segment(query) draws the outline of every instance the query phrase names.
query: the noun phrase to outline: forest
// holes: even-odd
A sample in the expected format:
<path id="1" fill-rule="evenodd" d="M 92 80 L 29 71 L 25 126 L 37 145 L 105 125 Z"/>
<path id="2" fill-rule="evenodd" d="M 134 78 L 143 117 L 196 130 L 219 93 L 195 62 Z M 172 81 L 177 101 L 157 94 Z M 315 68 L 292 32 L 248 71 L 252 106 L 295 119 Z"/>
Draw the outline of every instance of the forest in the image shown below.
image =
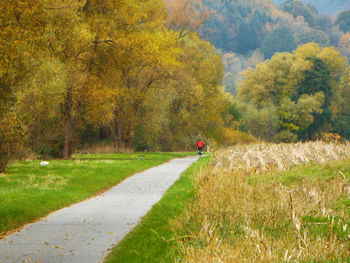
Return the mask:
<path id="1" fill-rule="evenodd" d="M 203 0 L 203 6 L 212 14 L 204 24 L 200 32 L 203 37 L 209 39 L 221 52 L 225 66 L 225 74 L 223 82 L 225 89 L 234 95 L 240 124 L 240 129 L 248 132 L 257 138 L 269 141 L 282 142 L 290 142 L 320 138 L 326 133 L 337 133 L 345 138 L 349 138 L 350 119 L 348 107 L 349 87 L 349 74 L 348 63 L 350 47 L 350 10 L 345 10 L 347 3 L 340 1 L 332 2 L 332 8 L 337 9 L 337 14 L 332 17 L 327 14 L 321 14 L 322 6 L 319 1 L 302 1 L 294 0 L 280 1 L 277 6 L 273 1 L 262 1 L 258 0 L 246 1 L 238 1 L 223 0 L 209 1 Z"/>
<path id="2" fill-rule="evenodd" d="M 224 70 L 221 58 L 210 43 L 202 40 L 194 31 L 199 21 L 191 16 L 178 16 L 190 11 L 187 6 L 174 7 L 172 13 L 168 15 L 165 3 L 160 0 L 105 1 L 42 0 L 26 1 L 1 1 L 0 26 L 0 170 L 4 170 L 10 160 L 31 153 L 41 156 L 69 159 L 75 150 L 89 144 L 105 141 L 113 143 L 115 151 L 142 150 L 147 149 L 169 151 L 179 149 L 191 149 L 199 136 L 222 144 L 228 131 L 233 125 L 233 117 L 229 107 L 232 103 L 232 97 L 224 91 L 221 84 Z"/>
<path id="3" fill-rule="evenodd" d="M 312 4 L 318 9 L 319 13 L 333 15 L 339 13 L 339 12 L 350 8 L 350 2 L 346 0 L 302 0 L 302 2 L 306 3 L 310 3 Z M 285 0 L 275 0 L 273 1 L 277 4 L 281 4 L 287 1 Z"/>
<path id="4" fill-rule="evenodd" d="M 251 66 L 270 58 L 277 52 L 291 52 L 299 46 L 311 42 L 315 42 L 323 47 L 332 46 L 349 59 L 350 55 L 350 13 L 345 8 L 349 3 L 337 4 L 332 1 L 332 8 L 336 8 L 338 12 L 333 16 L 319 12 L 320 6 L 319 2 L 312 3 L 295 0 L 284 1 L 279 5 L 274 4 L 273 0 L 267 1 L 258 0 L 244 1 L 217 0 L 213 1 L 205 0 L 203 4 L 211 14 L 200 31 L 203 38 L 209 39 L 214 46 L 221 51 L 226 68 L 224 83 L 227 90 L 236 95 L 237 82 L 241 80 L 240 72 Z"/>
<path id="5" fill-rule="evenodd" d="M 350 139 L 350 71 L 347 58 L 350 54 L 350 11 L 340 12 L 336 17 L 320 14 L 314 5 L 297 1 L 287 1 L 278 6 L 271 1 L 189 0 L 168 1 L 156 0 L 93 0 L 77 1 L 57 0 L 7 1 L 0 3 L 0 171 L 4 170 L 9 161 L 30 155 L 45 157 L 70 159 L 74 152 L 96 144 L 111 144 L 115 152 L 152 150 L 161 151 L 190 150 L 198 138 L 202 138 L 212 147 L 251 142 L 257 140 L 284 142 L 319 139 L 326 134 L 338 134 L 346 139 Z"/>

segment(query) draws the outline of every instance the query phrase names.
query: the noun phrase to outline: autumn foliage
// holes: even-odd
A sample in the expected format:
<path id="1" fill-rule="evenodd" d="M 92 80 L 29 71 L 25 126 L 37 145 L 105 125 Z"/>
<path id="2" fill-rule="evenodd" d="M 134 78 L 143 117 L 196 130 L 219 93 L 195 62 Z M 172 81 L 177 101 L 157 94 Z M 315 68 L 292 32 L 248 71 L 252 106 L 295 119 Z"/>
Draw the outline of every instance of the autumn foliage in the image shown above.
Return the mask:
<path id="1" fill-rule="evenodd" d="M 90 0 L 83 1 L 37 0 L 28 2 L 19 0 L 9 1 L 0 2 L 0 131 L 1 171 L 17 150 L 16 144 L 21 144 L 41 155 L 70 158 L 76 147 L 102 140 L 113 141 L 115 151 L 138 149 L 178 150 L 192 147 L 193 142 L 199 135 L 217 142 L 224 131 L 225 104 L 232 99 L 222 90 L 221 85 L 224 69 L 220 57 L 210 43 L 201 40 L 194 31 L 203 23 L 207 14 L 200 1 L 181 1 L 170 7 L 160 0 L 128 0 L 108 1 Z"/>
<path id="2" fill-rule="evenodd" d="M 348 106 L 348 97 L 340 94 L 348 93 L 348 84 L 345 84 L 348 77 L 346 72 L 348 67 L 346 59 L 334 48 L 330 47 L 321 48 L 317 43 L 309 43 L 299 47 L 292 53 L 277 53 L 270 60 L 260 63 L 254 68 L 250 68 L 244 72 L 244 78 L 239 86 L 238 99 L 242 104 L 242 109 L 245 113 L 245 124 L 254 136 L 268 141 L 283 142 L 294 142 L 300 140 L 322 139 L 322 133 L 339 133 L 347 139 Z M 343 123 L 339 123 L 340 115 Z"/>

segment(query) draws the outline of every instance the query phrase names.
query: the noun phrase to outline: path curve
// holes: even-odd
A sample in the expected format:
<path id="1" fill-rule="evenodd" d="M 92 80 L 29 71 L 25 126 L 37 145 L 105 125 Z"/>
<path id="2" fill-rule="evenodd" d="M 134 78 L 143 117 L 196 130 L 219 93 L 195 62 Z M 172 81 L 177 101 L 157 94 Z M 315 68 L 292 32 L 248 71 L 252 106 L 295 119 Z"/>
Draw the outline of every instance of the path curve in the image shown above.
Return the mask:
<path id="1" fill-rule="evenodd" d="M 0 262 L 10 263 L 15 262 L 46 262 L 93 263 L 102 262 L 110 249 L 120 242 L 126 234 L 130 232 L 138 223 L 141 218 L 160 200 L 167 189 L 179 178 L 181 173 L 189 167 L 199 157 L 189 157 L 180 159 L 174 159 L 162 165 L 132 176 L 101 195 L 60 210 L 51 214 L 43 220 L 26 226 L 18 232 L 12 234 L 0 241 Z"/>

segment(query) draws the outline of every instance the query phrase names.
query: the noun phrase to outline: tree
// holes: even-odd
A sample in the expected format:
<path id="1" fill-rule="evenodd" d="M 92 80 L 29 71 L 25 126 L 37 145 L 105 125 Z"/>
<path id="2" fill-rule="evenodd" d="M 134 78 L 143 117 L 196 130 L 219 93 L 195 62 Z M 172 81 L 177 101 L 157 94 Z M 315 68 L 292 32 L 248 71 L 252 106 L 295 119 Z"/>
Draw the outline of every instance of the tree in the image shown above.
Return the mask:
<path id="1" fill-rule="evenodd" d="M 201 40 L 197 34 L 193 33 L 185 36 L 178 41 L 177 45 L 182 51 L 179 56 L 179 65 L 170 77 L 166 85 L 166 89 L 153 88 L 148 91 L 142 104 L 140 113 L 142 121 L 138 122 L 135 130 L 134 147 L 141 149 L 151 149 L 172 151 L 182 149 L 191 149 L 195 140 L 199 137 L 205 138 L 210 141 L 219 143 L 223 143 L 223 134 L 225 126 L 234 124 L 228 121 L 223 121 L 229 119 L 226 104 L 227 100 L 232 99 L 229 94 L 225 93 L 221 86 L 224 70 L 220 55 L 216 53 L 214 47 L 207 42 Z"/>
<path id="2" fill-rule="evenodd" d="M 293 100 L 298 101 L 303 94 L 312 95 L 320 93 L 324 95 L 324 100 L 320 107 L 321 111 L 314 113 L 314 121 L 309 125 L 307 129 L 299 131 L 299 137 L 303 139 L 312 139 L 318 133 L 322 130 L 324 131 L 324 125 L 331 123 L 332 115 L 330 109 L 329 109 L 332 92 L 330 84 L 331 76 L 331 71 L 323 60 L 314 57 L 310 57 L 306 59 L 313 63 L 313 68 L 305 71 L 303 80 L 298 88 L 297 87 L 296 93 L 293 97 Z"/>
<path id="3" fill-rule="evenodd" d="M 340 12 L 335 23 L 337 25 L 339 25 L 340 29 L 344 32 L 350 32 L 350 10 L 346 11 Z"/>
<path id="4" fill-rule="evenodd" d="M 202 32 L 205 37 L 210 39 L 213 44 L 218 48 L 223 49 L 228 52 L 236 52 L 240 54 L 247 54 L 248 51 L 254 50 L 259 46 L 261 41 L 266 35 L 265 23 L 271 23 L 272 20 L 268 11 L 267 11 L 272 5 L 264 1 L 227 1 L 223 0 L 211 1 L 206 0 L 202 2 L 211 11 L 212 15 L 204 25 Z"/>
<path id="5" fill-rule="evenodd" d="M 187 34 L 195 31 L 199 29 L 205 21 L 209 18 L 210 14 L 206 7 L 202 5 L 202 0 L 166 0 L 167 8 L 168 11 L 167 28 L 174 30 L 178 32 L 180 38 L 184 37 Z"/>
<path id="6" fill-rule="evenodd" d="M 260 49 L 263 54 L 264 54 L 265 58 L 271 58 L 275 53 L 280 52 L 289 52 L 293 51 L 296 47 L 297 46 L 294 38 L 288 28 L 284 27 L 280 27 L 270 32 L 269 34 L 264 40 L 262 44 Z"/>
<path id="7" fill-rule="evenodd" d="M 222 63 L 221 56 L 214 52 L 214 47 L 207 42 L 203 42 L 198 36 L 194 35 L 189 38 L 182 41 L 181 44 L 184 54 L 181 59 L 183 67 L 178 70 L 174 76 L 175 82 L 172 83 L 174 90 L 169 110 L 170 128 L 175 140 L 188 137 L 188 135 L 197 136 L 201 135 L 215 140 L 220 142 L 220 131 L 223 127 L 223 123 L 220 114 L 224 107 L 223 101 L 224 97 L 224 92 L 221 86 L 224 68 Z M 181 141 L 175 141 L 175 145 L 181 145 Z"/>
<path id="8" fill-rule="evenodd" d="M 304 76 L 304 71 L 312 67 L 312 64 L 301 58 L 296 57 L 292 54 L 288 53 L 278 53 L 272 57 L 272 59 L 258 64 L 255 69 L 249 68 L 243 74 L 244 80 L 239 84 L 238 99 L 242 102 L 255 105 L 259 109 L 271 105 L 279 106 L 283 98 L 292 96 L 296 87 L 300 84 Z"/>
<path id="9" fill-rule="evenodd" d="M 156 0 L 149 0 L 144 2 L 134 1 L 117 2 L 113 1 L 102 1 L 90 5 L 87 11 L 90 26 L 95 33 L 96 51 L 96 58 L 93 66 L 102 78 L 103 85 L 111 88 L 112 108 L 111 106 L 112 119 L 105 125 L 109 126 L 116 150 L 127 148 L 131 149 L 134 134 L 140 120 L 142 108 L 148 92 L 153 89 L 160 88 L 166 83 L 177 66 L 177 58 L 180 50 L 175 46 L 179 36 L 177 32 L 165 29 L 166 13 L 162 1 Z M 103 12 L 106 8 L 110 9 L 108 13 Z"/>
<path id="10" fill-rule="evenodd" d="M 261 108 L 257 108 L 253 105 L 248 104 L 243 107 L 241 111 L 245 112 L 244 119 L 244 124 L 254 137 L 264 140 L 269 141 L 274 141 L 275 137 L 278 133 L 278 124 L 279 122 L 277 110 L 273 105 L 267 106 Z"/>
<path id="11" fill-rule="evenodd" d="M 339 134 L 343 137 L 349 140 L 350 138 L 350 68 L 347 68 L 342 77 L 338 88 L 336 92 L 337 104 L 339 106 L 338 113 L 334 121 L 334 131 Z"/>
<path id="12" fill-rule="evenodd" d="M 312 29 L 313 28 L 303 28 L 295 33 L 295 39 L 298 45 L 303 45 L 308 43 L 311 42 L 317 43 L 323 46 L 327 46 L 330 44 L 330 40 L 328 36 L 324 31 Z"/>
<path id="13" fill-rule="evenodd" d="M 28 144 L 35 152 L 41 156 L 62 157 L 63 143 L 62 125 L 63 127 L 62 116 L 60 106 L 63 102 L 67 80 L 66 77 L 65 65 L 56 60 L 50 60 L 46 57 L 37 61 L 38 65 L 34 68 L 35 70 L 28 76 L 28 80 L 21 83 L 21 88 L 16 94 L 17 99 L 16 106 L 16 111 L 22 115 L 26 126 L 28 137 Z"/>
<path id="14" fill-rule="evenodd" d="M 266 131 L 267 120 L 263 121 L 256 119 L 267 115 L 267 111 L 272 116 L 278 116 L 278 125 L 273 128 L 273 132 L 268 133 L 264 132 L 264 134 L 270 134 L 270 140 L 281 141 L 285 142 L 289 140 L 294 142 L 295 138 L 302 139 L 313 139 L 323 132 L 328 132 L 335 128 L 331 125 L 343 108 L 338 106 L 343 105 L 339 89 L 339 79 L 344 75 L 345 67 L 345 59 L 333 48 L 321 48 L 317 43 L 310 43 L 299 47 L 292 53 L 279 53 L 274 55 L 271 59 L 257 65 L 255 69 L 249 69 L 244 72 L 244 80 L 239 84 L 238 95 L 237 99 L 244 105 L 241 107 L 249 107 L 252 112 L 252 116 L 246 116 L 244 120 L 249 121 L 251 132 L 254 128 L 254 134 L 258 134 L 259 129 Z"/>
<path id="15" fill-rule="evenodd" d="M 245 22 L 241 23 L 239 32 L 238 43 L 237 52 L 240 54 L 246 54 L 248 51 L 257 49 L 260 45 L 260 42 L 258 34 L 255 27 L 251 24 L 249 24 Z"/>
<path id="16" fill-rule="evenodd" d="M 350 59 L 350 32 L 345 34 L 340 38 L 339 43 L 339 49 L 342 53 L 343 55 L 347 56 L 348 60 Z"/>
<path id="17" fill-rule="evenodd" d="M 38 37 L 40 44 L 36 53 L 31 78 L 20 82 L 21 90 L 17 93 L 19 108 L 26 118 L 32 145 L 39 141 L 43 145 L 47 144 L 46 150 L 39 149 L 39 152 L 43 152 L 69 159 L 74 149 L 75 143 L 78 139 L 76 131 L 86 124 L 102 122 L 110 115 L 106 114 L 104 97 L 106 93 L 91 68 L 91 63 L 93 56 L 94 38 L 85 20 L 84 3 L 73 1 L 50 0 L 42 2 L 40 10 L 33 13 L 32 21 L 41 18 L 45 21 L 45 26 L 39 30 Z M 47 96 L 51 96 L 49 101 Z"/>
<path id="18" fill-rule="evenodd" d="M 73 152 L 73 142 L 76 128 L 80 123 L 83 117 L 82 107 L 87 107 L 89 89 L 92 88 L 90 80 L 94 77 L 88 74 L 89 50 L 92 45 L 93 39 L 83 19 L 82 4 L 73 0 L 67 1 L 56 0 L 46 1 L 44 6 L 48 21 L 48 25 L 43 35 L 47 43 L 46 46 L 47 57 L 51 53 L 53 57 L 64 65 L 64 69 L 66 81 L 61 100 L 56 100 L 59 102 L 60 114 L 58 117 L 62 120 L 61 133 L 64 139 L 63 148 L 63 158 L 70 159 Z"/>
<path id="19" fill-rule="evenodd" d="M 317 10 L 312 4 L 310 5 L 306 5 L 301 2 L 301 1 L 290 0 L 285 2 L 281 5 L 282 10 L 289 13 L 293 15 L 294 17 L 295 18 L 299 16 L 304 17 L 305 21 L 307 22 L 309 26 L 314 26 L 315 23 L 314 14 L 317 14 Z"/>
<path id="20" fill-rule="evenodd" d="M 18 85 L 21 81 L 26 79 L 31 71 L 33 64 L 32 56 L 35 56 L 38 48 L 42 44 L 39 33 L 46 24 L 44 17 L 40 16 L 35 16 L 36 13 L 41 13 L 43 8 L 39 0 L 35 0 L 28 2 L 13 0 L 15 1 L 2 1 L 0 4 L 0 65 L 0 161 L 0 172 L 4 171 L 8 162 L 13 158 L 17 148 L 23 142 L 25 128 L 22 121 L 22 116 L 17 114 L 14 108 L 16 100 L 15 94 L 18 89 Z"/>

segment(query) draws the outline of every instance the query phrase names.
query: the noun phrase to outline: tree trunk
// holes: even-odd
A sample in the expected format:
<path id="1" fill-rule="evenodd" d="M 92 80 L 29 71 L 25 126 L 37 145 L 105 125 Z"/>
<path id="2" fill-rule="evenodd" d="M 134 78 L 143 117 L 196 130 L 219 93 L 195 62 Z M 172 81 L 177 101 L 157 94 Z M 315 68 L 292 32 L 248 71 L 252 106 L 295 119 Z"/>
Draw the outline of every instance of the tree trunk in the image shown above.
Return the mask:
<path id="1" fill-rule="evenodd" d="M 63 154 L 63 158 L 67 160 L 70 159 L 71 159 L 72 151 L 72 141 L 73 135 L 72 122 L 70 118 L 68 118 L 65 120 L 64 129 L 64 143 Z"/>
<path id="2" fill-rule="evenodd" d="M 121 151 L 122 139 L 123 126 L 122 126 L 119 121 L 119 124 L 116 120 L 111 128 L 111 133 L 113 141 L 113 144 L 114 150 L 116 153 Z"/>
<path id="3" fill-rule="evenodd" d="M 115 125 L 111 125 L 111 134 L 113 142 L 113 146 L 114 152 L 117 152 L 117 134 Z"/>
<path id="4" fill-rule="evenodd" d="M 118 152 L 121 152 L 122 140 L 123 126 L 119 123 L 117 127 L 117 148 Z"/>
<path id="5" fill-rule="evenodd" d="M 64 139 L 63 158 L 66 159 L 71 159 L 71 156 L 73 151 L 72 147 L 73 135 L 73 126 L 72 111 L 71 113 L 72 107 L 72 99 L 71 94 L 72 88 L 70 85 L 67 89 L 67 91 L 65 99 L 63 106 L 64 124 Z"/>
<path id="6" fill-rule="evenodd" d="M 130 134 L 130 137 L 128 138 L 126 146 L 129 152 L 130 151 L 131 153 L 132 149 L 132 144 L 133 138 Z"/>

